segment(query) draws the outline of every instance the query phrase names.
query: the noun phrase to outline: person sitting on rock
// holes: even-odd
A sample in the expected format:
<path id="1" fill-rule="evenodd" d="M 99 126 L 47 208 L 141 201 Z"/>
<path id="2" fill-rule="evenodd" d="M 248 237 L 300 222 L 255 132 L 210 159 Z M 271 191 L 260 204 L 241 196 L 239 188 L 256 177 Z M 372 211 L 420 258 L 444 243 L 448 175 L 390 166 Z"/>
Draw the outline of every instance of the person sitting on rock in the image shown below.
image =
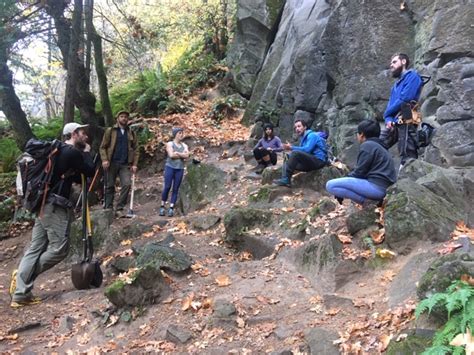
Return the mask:
<path id="1" fill-rule="evenodd" d="M 253 150 L 253 154 L 258 164 L 256 171 L 257 175 L 258 174 L 262 173 L 265 168 L 271 163 L 272 165 L 276 165 L 277 161 L 277 152 L 283 151 L 282 143 L 279 137 L 274 135 L 274 126 L 270 123 L 265 123 L 263 127 L 264 131 L 263 136 L 256 145 Z"/>
<path id="2" fill-rule="evenodd" d="M 172 129 L 173 141 L 166 143 L 166 147 L 167 159 L 165 164 L 164 179 L 164 188 L 162 194 L 162 199 L 159 213 L 160 217 L 165 215 L 165 205 L 168 198 L 169 192 L 172 186 L 172 194 L 169 207 L 167 213 L 169 218 L 174 216 L 174 206 L 177 200 L 179 188 L 181 184 L 184 174 L 184 162 L 189 156 L 189 151 L 187 145 L 182 142 L 184 136 L 184 132 L 183 128 L 177 127 Z"/>
<path id="3" fill-rule="evenodd" d="M 298 146 L 287 143 L 283 144 L 283 149 L 289 153 L 288 159 L 283 168 L 283 176 L 279 179 L 274 181 L 276 185 L 291 187 L 291 177 L 295 171 L 300 171 L 307 172 L 320 169 L 327 165 L 327 149 L 326 140 L 319 134 L 307 128 L 307 123 L 303 120 L 297 119 L 294 124 L 295 131 L 301 138 L 300 145 Z"/>
<path id="4" fill-rule="evenodd" d="M 358 125 L 357 132 L 357 139 L 360 144 L 360 148 L 355 169 L 346 177 L 329 180 L 326 185 L 326 189 L 330 194 L 334 195 L 341 204 L 344 198 L 348 198 L 357 203 L 363 205 L 371 201 L 381 201 L 385 197 L 387 188 L 396 181 L 396 172 L 393 160 L 382 140 L 378 138 L 380 134 L 380 126 L 376 121 L 370 120 L 364 120 Z"/>

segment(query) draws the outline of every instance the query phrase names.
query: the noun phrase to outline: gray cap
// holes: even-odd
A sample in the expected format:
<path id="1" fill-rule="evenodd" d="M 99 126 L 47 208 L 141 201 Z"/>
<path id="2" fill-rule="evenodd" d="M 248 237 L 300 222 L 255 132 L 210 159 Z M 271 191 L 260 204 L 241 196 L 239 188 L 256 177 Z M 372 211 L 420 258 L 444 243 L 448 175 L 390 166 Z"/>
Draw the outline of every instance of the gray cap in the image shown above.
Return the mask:
<path id="1" fill-rule="evenodd" d="M 71 122 L 73 123 L 68 123 L 64 126 L 63 131 L 63 135 L 71 134 L 78 129 L 88 127 L 88 124 L 82 125 L 79 124 L 75 122 Z"/>

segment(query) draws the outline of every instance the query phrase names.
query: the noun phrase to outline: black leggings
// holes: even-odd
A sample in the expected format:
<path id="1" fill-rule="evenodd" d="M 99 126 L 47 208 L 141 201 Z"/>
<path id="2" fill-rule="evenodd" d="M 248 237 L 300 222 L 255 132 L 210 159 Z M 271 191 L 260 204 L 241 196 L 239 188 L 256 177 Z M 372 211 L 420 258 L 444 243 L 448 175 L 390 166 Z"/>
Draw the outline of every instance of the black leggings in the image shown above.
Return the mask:
<path id="1" fill-rule="evenodd" d="M 301 151 L 292 151 L 289 156 L 289 158 L 286 164 L 286 176 L 290 178 L 293 175 L 294 171 L 300 171 L 307 172 L 320 169 L 327 165 L 326 162 L 319 159 L 315 156 Z"/>
<path id="2" fill-rule="evenodd" d="M 277 155 L 276 153 L 272 151 L 268 151 L 267 149 L 261 148 L 263 149 L 257 148 L 256 147 L 253 151 L 254 156 L 257 161 L 258 162 L 262 164 L 267 165 L 271 162 L 272 165 L 275 165 L 277 162 Z M 265 156 L 269 156 L 270 157 L 270 161 L 268 162 L 263 160 L 263 156 L 264 158 Z"/>

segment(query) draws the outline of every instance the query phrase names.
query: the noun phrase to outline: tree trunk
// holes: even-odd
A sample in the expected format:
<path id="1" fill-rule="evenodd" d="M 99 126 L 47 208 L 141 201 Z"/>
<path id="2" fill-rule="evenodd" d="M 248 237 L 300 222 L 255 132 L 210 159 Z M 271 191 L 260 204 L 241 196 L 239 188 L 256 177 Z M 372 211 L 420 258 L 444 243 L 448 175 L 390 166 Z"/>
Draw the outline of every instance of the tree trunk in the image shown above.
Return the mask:
<path id="1" fill-rule="evenodd" d="M 6 117 L 13 129 L 14 133 L 14 137 L 18 147 L 22 150 L 29 139 L 35 137 L 28 122 L 25 112 L 22 110 L 19 98 L 16 94 L 13 85 L 13 74 L 5 63 L 0 63 L 0 110 L 3 111 Z"/>
<path id="2" fill-rule="evenodd" d="M 82 55 L 78 52 L 82 35 L 81 28 L 81 18 L 83 9 L 81 0 L 74 0 L 74 13 L 81 14 L 75 16 L 72 26 L 64 16 L 64 11 L 67 5 L 65 0 L 49 0 L 46 9 L 49 15 L 53 17 L 58 35 L 58 45 L 62 53 L 65 66 L 68 71 L 68 78 L 70 71 L 73 76 L 77 75 L 77 80 L 74 81 L 75 85 L 75 89 L 73 101 L 75 105 L 79 110 L 82 123 L 90 125 L 89 130 L 89 136 L 92 142 L 92 147 L 97 148 L 100 144 L 102 132 L 98 125 L 98 118 L 95 111 L 95 96 L 89 91 L 89 80 Z M 71 51 L 69 47 L 73 47 Z"/>

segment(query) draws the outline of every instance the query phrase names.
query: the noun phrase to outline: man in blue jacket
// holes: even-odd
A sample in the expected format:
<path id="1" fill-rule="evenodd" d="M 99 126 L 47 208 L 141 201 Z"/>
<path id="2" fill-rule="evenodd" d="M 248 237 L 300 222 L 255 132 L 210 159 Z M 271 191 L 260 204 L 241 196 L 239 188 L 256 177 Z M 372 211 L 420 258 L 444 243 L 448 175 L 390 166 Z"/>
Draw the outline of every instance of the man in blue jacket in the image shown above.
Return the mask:
<path id="1" fill-rule="evenodd" d="M 307 172 L 320 169 L 327 165 L 327 148 L 325 139 L 318 134 L 309 129 L 306 122 L 302 120 L 296 120 L 294 124 L 295 132 L 302 137 L 299 146 L 292 145 L 288 143 L 283 144 L 283 149 L 288 152 L 290 152 L 288 160 L 285 165 L 282 178 L 274 181 L 276 185 L 291 187 L 291 177 L 295 171 L 302 171 Z"/>
<path id="2" fill-rule="evenodd" d="M 403 166 L 409 157 L 416 159 L 418 156 L 416 138 L 417 125 L 404 123 L 400 120 L 402 107 L 407 104 L 413 101 L 418 101 L 421 91 L 423 83 L 419 74 L 413 69 L 408 69 L 410 62 L 406 54 L 401 53 L 393 56 L 391 60 L 390 69 L 392 76 L 398 79 L 392 88 L 388 104 L 384 113 L 385 127 L 382 131 L 380 137 L 388 148 L 392 147 L 398 140 L 398 148 L 401 159 L 401 165 Z"/>

